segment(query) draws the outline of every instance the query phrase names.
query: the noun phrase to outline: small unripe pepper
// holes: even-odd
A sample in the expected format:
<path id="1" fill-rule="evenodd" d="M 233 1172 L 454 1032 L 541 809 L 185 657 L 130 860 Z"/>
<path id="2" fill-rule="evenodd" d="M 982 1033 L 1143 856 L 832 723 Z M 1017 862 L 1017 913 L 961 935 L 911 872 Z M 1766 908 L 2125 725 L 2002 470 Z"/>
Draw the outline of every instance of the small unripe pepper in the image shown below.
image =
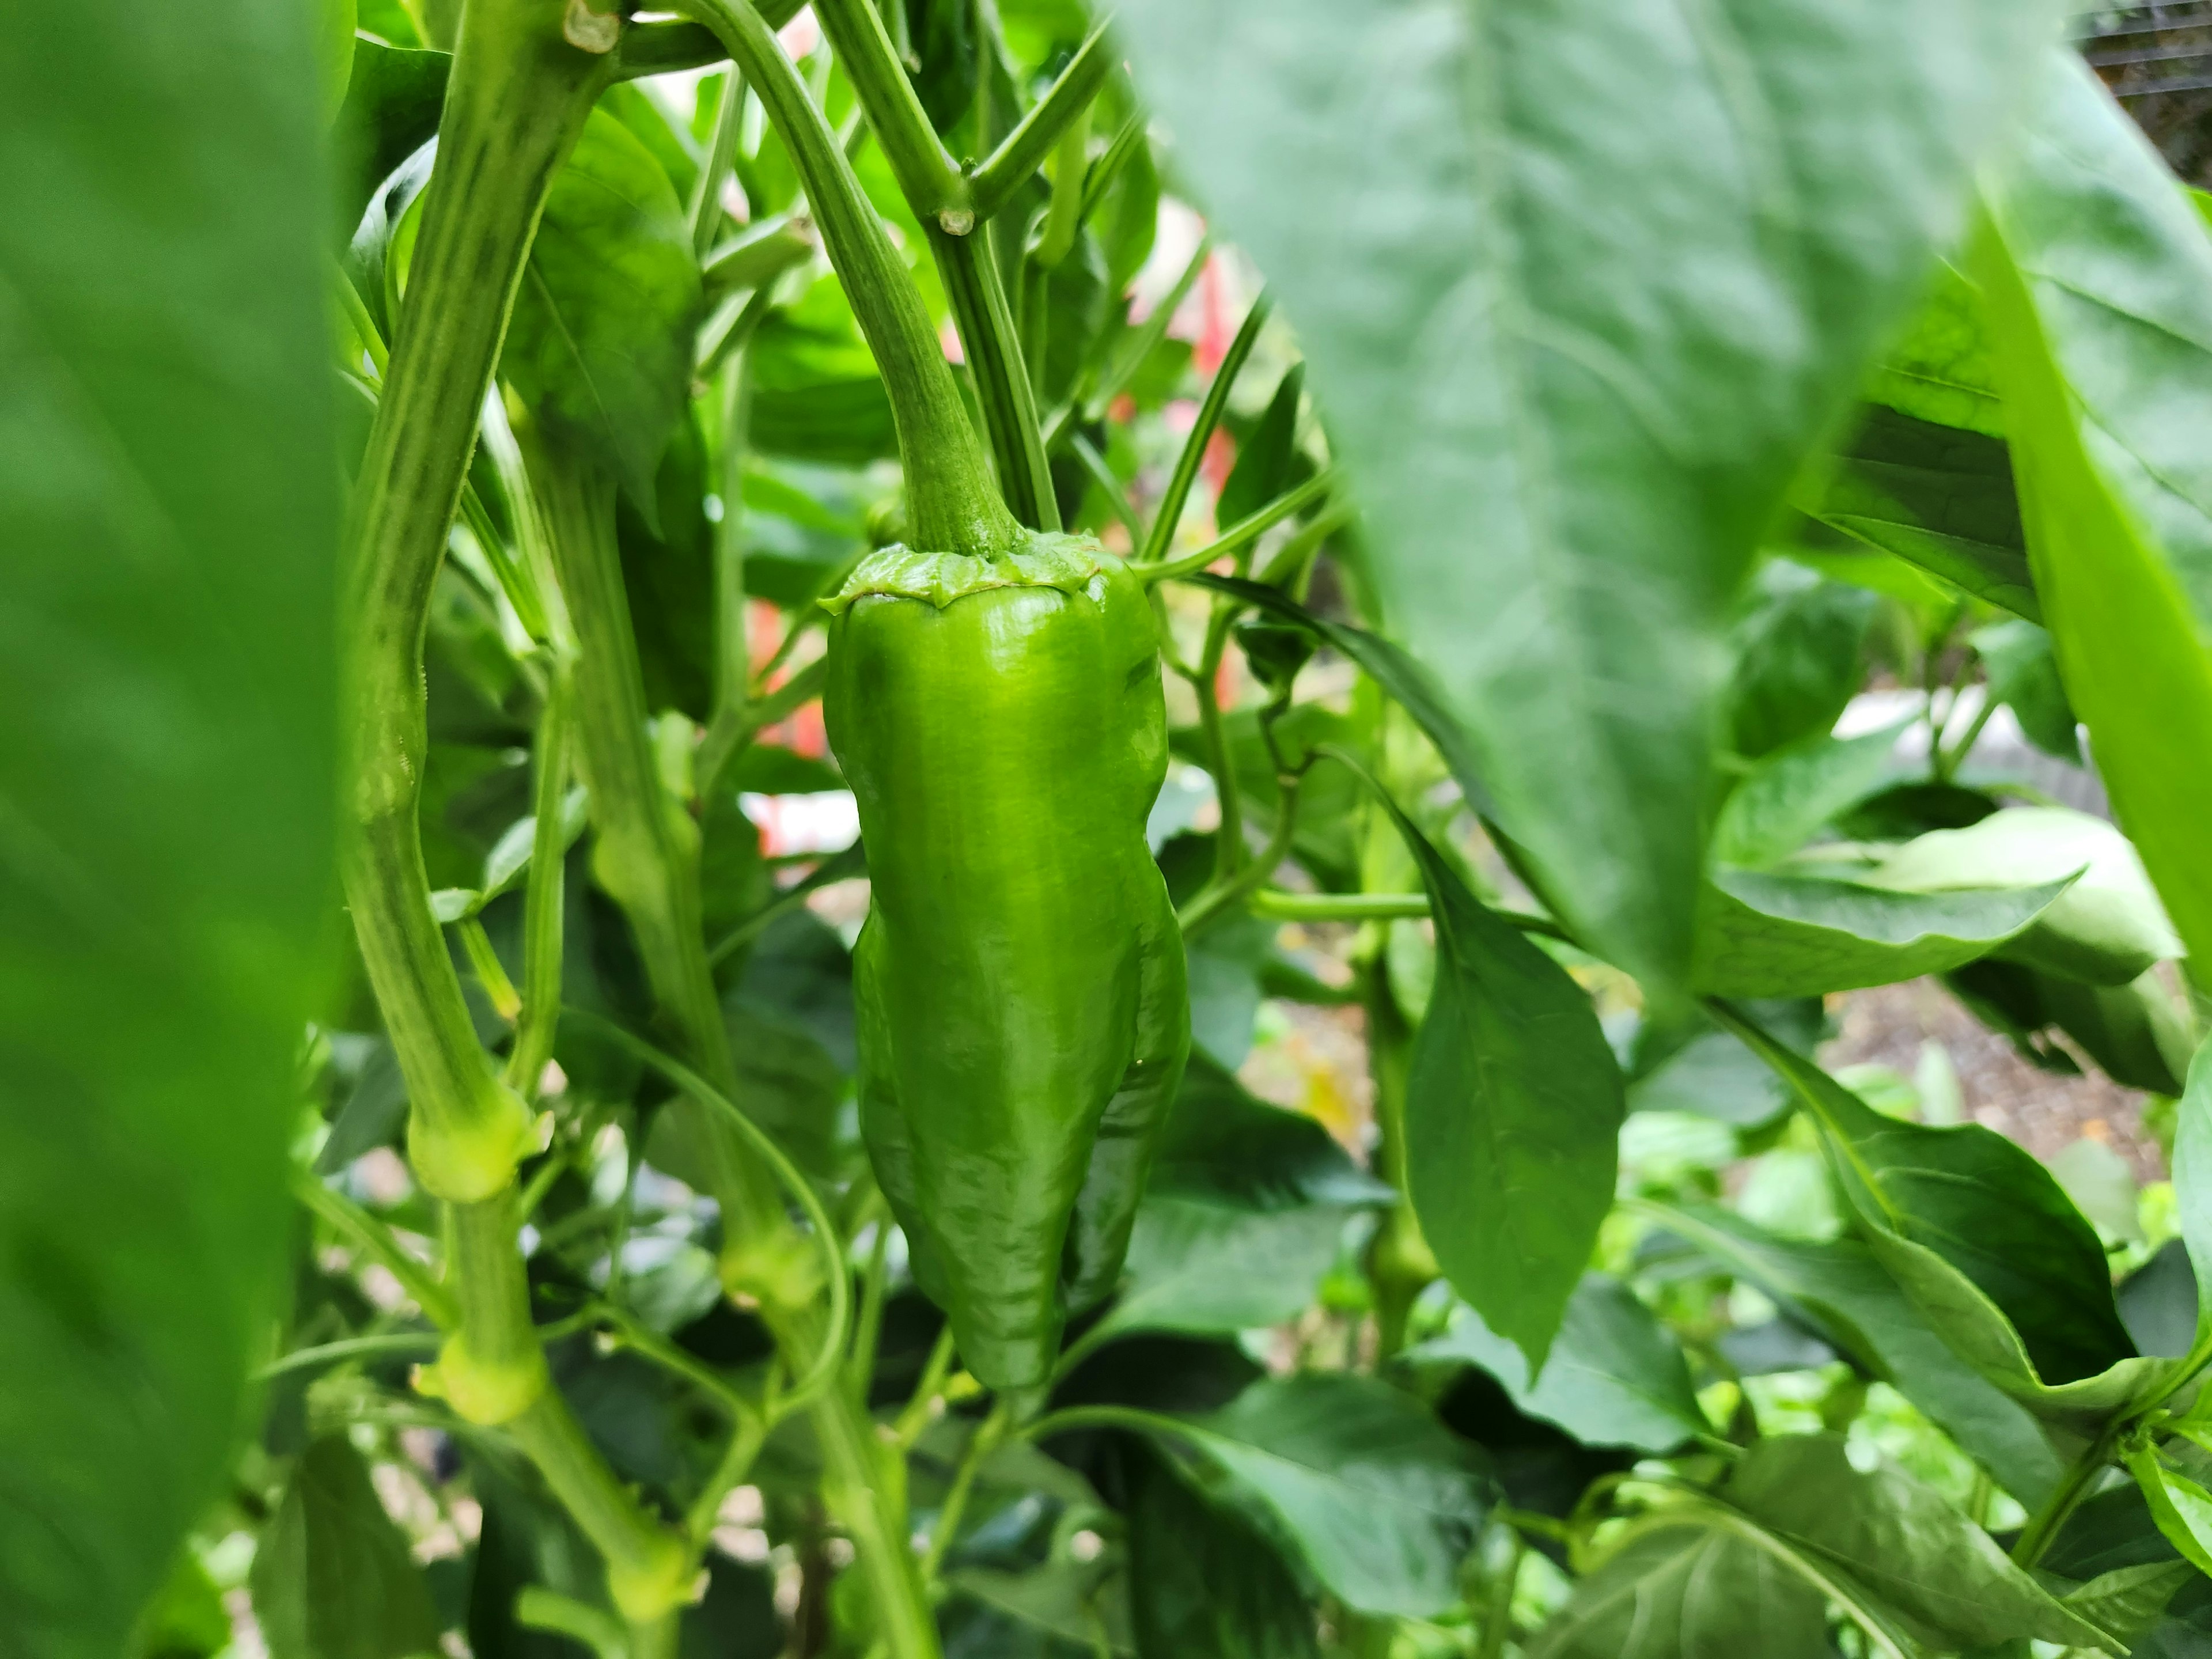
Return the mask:
<path id="1" fill-rule="evenodd" d="M 949 1314 L 963 1364 L 993 1389 L 1030 1389 L 1049 1377 L 1066 1316 L 1103 1297 L 1118 1277 L 1146 1169 L 1188 1055 L 1188 1019 L 1182 936 L 1144 829 L 1166 769 L 1166 731 L 1154 617 L 1139 580 L 1089 538 L 1025 532 L 1012 551 L 988 556 L 885 548 L 866 559 L 832 600 L 825 713 L 830 741 L 857 797 L 873 897 L 855 952 L 862 1126 L 882 1188 L 910 1243 L 918 1281 Z"/>

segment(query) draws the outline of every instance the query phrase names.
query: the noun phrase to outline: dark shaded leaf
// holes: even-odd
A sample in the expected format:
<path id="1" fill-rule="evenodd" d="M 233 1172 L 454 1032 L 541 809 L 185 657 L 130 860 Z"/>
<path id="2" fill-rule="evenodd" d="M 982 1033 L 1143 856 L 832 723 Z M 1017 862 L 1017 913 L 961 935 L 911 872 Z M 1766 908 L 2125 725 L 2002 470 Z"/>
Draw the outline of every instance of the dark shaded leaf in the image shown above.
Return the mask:
<path id="1" fill-rule="evenodd" d="M 1969 638 L 1986 667 L 1989 696 L 2011 708 L 2027 740 L 2043 752 L 2077 766 L 2083 763 L 2075 714 L 2061 682 L 2049 632 L 2031 622 L 2017 619 L 1976 630 Z"/>
<path id="2" fill-rule="evenodd" d="M 1137 1651 L 1143 1659 L 1312 1659 L 1318 1652 L 1312 1615 L 1295 1580 L 1268 1539 L 1234 1508 L 1197 1488 L 1158 1455 L 1146 1455 L 1133 1475 L 1128 1522 L 1131 1612 Z"/>
<path id="3" fill-rule="evenodd" d="M 1557 1425 L 1589 1445 L 1631 1447 L 1656 1455 L 1672 1452 L 1711 1428 L 1699 1406 L 1680 1345 L 1644 1305 L 1620 1282 L 1595 1273 L 1585 1276 L 1567 1304 L 1565 1319 L 1540 1372 L 1531 1380 L 1522 1351 L 1487 1329 L 1478 1317 L 1465 1312 L 1445 1334 L 1409 1350 L 1404 1358 L 1412 1364 L 1463 1361 L 1478 1365 L 1497 1378 L 1522 1413 Z"/>
<path id="4" fill-rule="evenodd" d="M 1820 579 L 1790 561 L 1770 561 L 1759 573 L 1763 598 L 1734 629 L 1736 659 L 1728 694 L 1728 730 L 1736 754 L 1758 758 L 1788 744 L 1828 733 L 1861 682 L 1865 640 L 1878 605 L 1874 596 L 1860 588 Z"/>
<path id="5" fill-rule="evenodd" d="M 255 1617 L 272 1659 L 404 1659 L 434 1646 L 440 1629 L 426 1586 L 403 1535 L 384 1510 L 360 1456 L 342 1435 L 315 1440 L 295 1465 L 274 1518 L 254 1557 L 252 1583 Z"/>

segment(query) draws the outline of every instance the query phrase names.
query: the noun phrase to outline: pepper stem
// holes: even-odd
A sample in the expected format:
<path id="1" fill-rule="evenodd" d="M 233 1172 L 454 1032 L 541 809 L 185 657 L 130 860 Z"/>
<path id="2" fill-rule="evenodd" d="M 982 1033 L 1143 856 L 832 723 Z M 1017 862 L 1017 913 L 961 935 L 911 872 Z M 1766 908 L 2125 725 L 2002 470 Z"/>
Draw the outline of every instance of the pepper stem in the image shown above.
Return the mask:
<path id="1" fill-rule="evenodd" d="M 904 469 L 912 544 L 922 550 L 994 556 L 1018 547 L 1024 534 L 993 483 L 991 467 L 919 295 L 825 119 L 757 10 L 746 0 L 681 0 L 681 9 L 714 31 L 757 94 L 792 157 L 826 248 L 878 364 L 894 415 Z"/>

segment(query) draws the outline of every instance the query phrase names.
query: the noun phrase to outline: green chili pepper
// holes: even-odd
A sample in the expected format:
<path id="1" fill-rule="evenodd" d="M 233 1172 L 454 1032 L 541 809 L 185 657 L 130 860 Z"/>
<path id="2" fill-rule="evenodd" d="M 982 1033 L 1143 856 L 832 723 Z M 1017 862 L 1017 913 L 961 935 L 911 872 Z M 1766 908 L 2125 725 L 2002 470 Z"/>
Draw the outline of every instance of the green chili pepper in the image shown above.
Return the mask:
<path id="1" fill-rule="evenodd" d="M 894 545 L 868 557 L 833 600 L 825 711 L 831 742 L 857 796 L 873 904 L 855 949 L 863 1127 L 881 1185 L 909 1240 L 921 1285 L 949 1312 L 963 1361 L 992 1388 L 1032 1388 L 1050 1376 L 1065 1316 L 1103 1297 L 1118 1276 L 1146 1164 L 1188 1054 L 1188 1021 L 1182 937 L 1144 829 L 1167 763 L 1164 712 L 1153 614 L 1139 582 L 1088 538 L 1037 533 L 997 556 L 925 553 Z"/>

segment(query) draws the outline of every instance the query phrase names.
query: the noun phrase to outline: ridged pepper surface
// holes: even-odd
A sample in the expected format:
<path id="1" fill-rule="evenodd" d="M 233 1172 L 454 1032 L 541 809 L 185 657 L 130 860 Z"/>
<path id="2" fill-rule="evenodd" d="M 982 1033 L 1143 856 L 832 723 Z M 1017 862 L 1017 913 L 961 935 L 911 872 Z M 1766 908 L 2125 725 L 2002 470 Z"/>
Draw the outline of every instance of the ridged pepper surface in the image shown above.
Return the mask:
<path id="1" fill-rule="evenodd" d="M 1066 1316 L 1103 1297 L 1118 1277 L 1151 1150 L 1179 1079 L 1189 1043 L 1184 956 L 1174 912 L 1144 832 L 1168 759 L 1155 620 L 1139 582 L 1089 538 L 1029 533 L 1014 551 L 992 557 L 884 549 L 867 559 L 832 600 L 825 711 L 830 741 L 857 798 L 873 899 L 854 952 L 863 1129 L 880 1184 L 911 1244 L 918 1281 L 949 1314 L 963 1362 L 988 1387 L 1033 1388 L 1049 1377 Z"/>

